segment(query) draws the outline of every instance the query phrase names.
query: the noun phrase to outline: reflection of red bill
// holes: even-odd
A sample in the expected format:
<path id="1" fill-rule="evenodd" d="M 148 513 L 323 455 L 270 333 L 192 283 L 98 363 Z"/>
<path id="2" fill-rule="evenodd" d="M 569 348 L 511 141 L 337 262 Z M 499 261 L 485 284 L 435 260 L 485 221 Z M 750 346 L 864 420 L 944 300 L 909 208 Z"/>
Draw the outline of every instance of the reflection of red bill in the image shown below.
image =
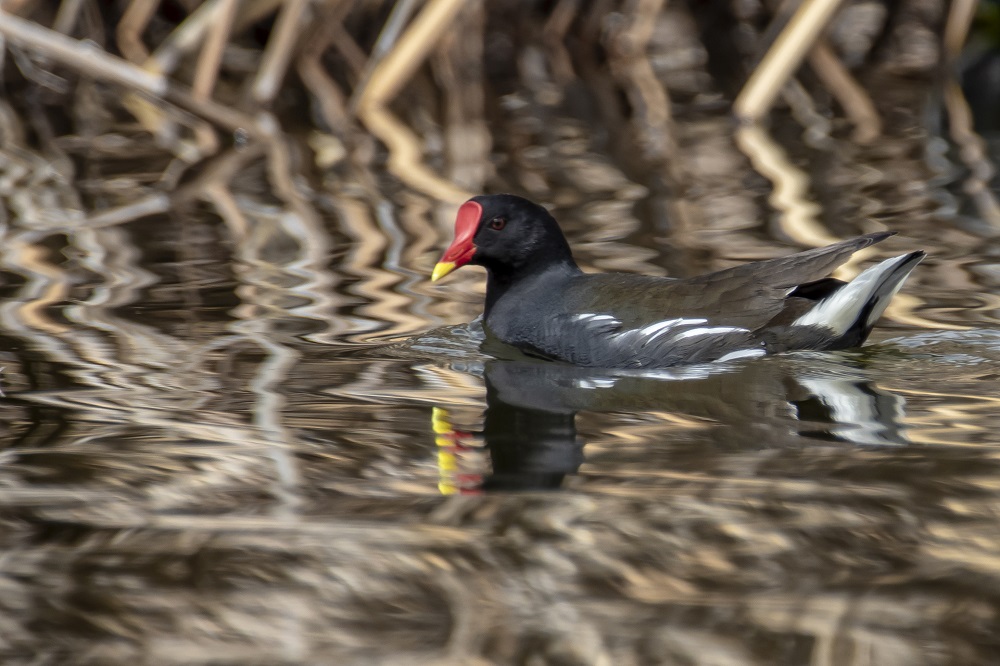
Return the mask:
<path id="1" fill-rule="evenodd" d="M 468 263 L 472 258 L 476 250 L 473 240 L 481 219 L 482 213 L 481 205 L 473 201 L 468 201 L 460 207 L 456 219 L 454 240 L 434 268 L 432 275 L 432 281 L 436 281 L 458 268 Z"/>

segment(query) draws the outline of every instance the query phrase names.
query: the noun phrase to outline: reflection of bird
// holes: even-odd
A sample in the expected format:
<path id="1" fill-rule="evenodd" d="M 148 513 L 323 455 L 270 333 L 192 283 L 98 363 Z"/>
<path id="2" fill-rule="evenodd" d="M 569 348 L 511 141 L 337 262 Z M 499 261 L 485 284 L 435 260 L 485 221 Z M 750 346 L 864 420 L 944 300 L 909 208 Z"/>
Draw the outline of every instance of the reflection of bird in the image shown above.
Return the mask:
<path id="1" fill-rule="evenodd" d="M 844 363 L 833 363 L 815 358 L 795 359 L 788 357 L 747 364 L 704 364 L 676 370 L 605 370 L 531 361 L 490 361 L 485 368 L 487 406 L 482 435 L 492 471 L 480 469 L 481 475 L 467 473 L 470 462 L 461 458 L 470 449 L 461 443 L 472 435 L 453 430 L 442 409 L 434 409 L 442 493 L 556 488 L 583 463 L 583 442 L 577 435 L 575 417 L 578 411 L 637 412 L 651 410 L 695 417 L 711 427 L 704 434 L 722 448 L 752 449 L 802 445 L 803 436 L 824 441 L 860 444 L 906 444 L 901 428 L 905 400 L 878 388 L 859 371 Z"/>
<path id="2" fill-rule="evenodd" d="M 591 367 L 622 368 L 649 368 L 739 358 L 797 349 L 841 349 L 862 344 L 911 269 L 925 256 L 920 250 L 884 261 L 866 270 L 848 284 L 827 275 L 857 251 L 887 238 L 891 232 L 875 233 L 797 254 L 748 264 L 685 280 L 625 274 L 585 274 L 576 266 L 566 240 L 552 216 L 543 207 L 513 195 L 476 196 L 458 210 L 454 240 L 434 270 L 435 281 L 465 263 L 483 265 L 488 271 L 484 326 L 491 336 L 531 356 Z"/>
<path id="3" fill-rule="evenodd" d="M 718 427 L 718 442 L 739 447 L 775 446 L 783 443 L 801 445 L 801 436 L 860 444 L 902 444 L 908 442 L 901 432 L 904 398 L 879 388 L 862 372 L 840 358 L 838 362 L 812 357 L 801 358 L 788 356 L 768 359 L 764 362 L 737 364 L 704 364 L 671 370 L 603 370 L 529 361 L 491 361 L 486 368 L 488 412 L 496 401 L 513 407 L 570 415 L 581 411 L 630 413 L 644 411 L 669 412 L 694 417 Z"/>
<path id="4" fill-rule="evenodd" d="M 500 389 L 493 382 L 488 368 L 486 377 L 487 409 L 484 417 L 483 436 L 490 455 L 492 474 L 484 480 L 483 490 L 500 490 L 549 489 L 558 488 L 567 474 L 574 474 L 583 461 L 583 442 L 578 438 L 575 423 L 575 412 L 537 408 L 503 400 L 499 395 Z"/>

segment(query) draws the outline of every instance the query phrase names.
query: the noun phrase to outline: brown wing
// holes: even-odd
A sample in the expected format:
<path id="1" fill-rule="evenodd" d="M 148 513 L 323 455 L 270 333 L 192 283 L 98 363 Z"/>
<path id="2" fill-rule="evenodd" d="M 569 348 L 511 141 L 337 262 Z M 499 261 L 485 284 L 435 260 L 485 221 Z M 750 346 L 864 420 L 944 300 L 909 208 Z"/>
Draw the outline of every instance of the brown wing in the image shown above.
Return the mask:
<path id="1" fill-rule="evenodd" d="M 674 317 L 705 318 L 712 325 L 738 326 L 754 330 L 766 324 L 784 308 L 789 291 L 802 284 L 819 280 L 846 261 L 855 252 L 892 236 L 895 232 L 878 232 L 843 241 L 832 245 L 778 258 L 750 263 L 689 279 L 675 280 L 623 274 L 600 274 L 588 276 L 594 287 L 590 292 L 591 296 L 574 308 L 613 314 L 625 327 L 642 326 L 661 319 Z"/>

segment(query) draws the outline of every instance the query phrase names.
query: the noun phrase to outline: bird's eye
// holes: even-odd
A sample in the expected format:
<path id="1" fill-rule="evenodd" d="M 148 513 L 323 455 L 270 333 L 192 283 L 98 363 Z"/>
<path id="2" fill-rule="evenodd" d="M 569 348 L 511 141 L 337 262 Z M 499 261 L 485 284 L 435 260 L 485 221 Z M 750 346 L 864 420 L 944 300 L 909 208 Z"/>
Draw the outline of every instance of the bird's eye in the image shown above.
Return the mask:
<path id="1" fill-rule="evenodd" d="M 504 228 L 506 224 L 506 220 L 501 217 L 497 217 L 491 221 L 489 226 L 494 230 L 500 231 Z"/>

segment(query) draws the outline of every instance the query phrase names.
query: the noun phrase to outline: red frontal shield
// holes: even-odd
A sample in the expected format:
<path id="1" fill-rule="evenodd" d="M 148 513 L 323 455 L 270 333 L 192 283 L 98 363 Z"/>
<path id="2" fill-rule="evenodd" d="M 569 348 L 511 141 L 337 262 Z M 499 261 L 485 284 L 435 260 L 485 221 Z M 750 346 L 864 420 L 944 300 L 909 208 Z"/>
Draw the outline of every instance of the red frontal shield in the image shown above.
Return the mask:
<path id="1" fill-rule="evenodd" d="M 472 242 L 480 222 L 483 210 L 481 205 L 473 201 L 468 201 L 459 208 L 456 219 L 454 240 L 435 267 L 431 279 L 435 281 L 469 262 L 475 253 L 476 249 Z"/>

